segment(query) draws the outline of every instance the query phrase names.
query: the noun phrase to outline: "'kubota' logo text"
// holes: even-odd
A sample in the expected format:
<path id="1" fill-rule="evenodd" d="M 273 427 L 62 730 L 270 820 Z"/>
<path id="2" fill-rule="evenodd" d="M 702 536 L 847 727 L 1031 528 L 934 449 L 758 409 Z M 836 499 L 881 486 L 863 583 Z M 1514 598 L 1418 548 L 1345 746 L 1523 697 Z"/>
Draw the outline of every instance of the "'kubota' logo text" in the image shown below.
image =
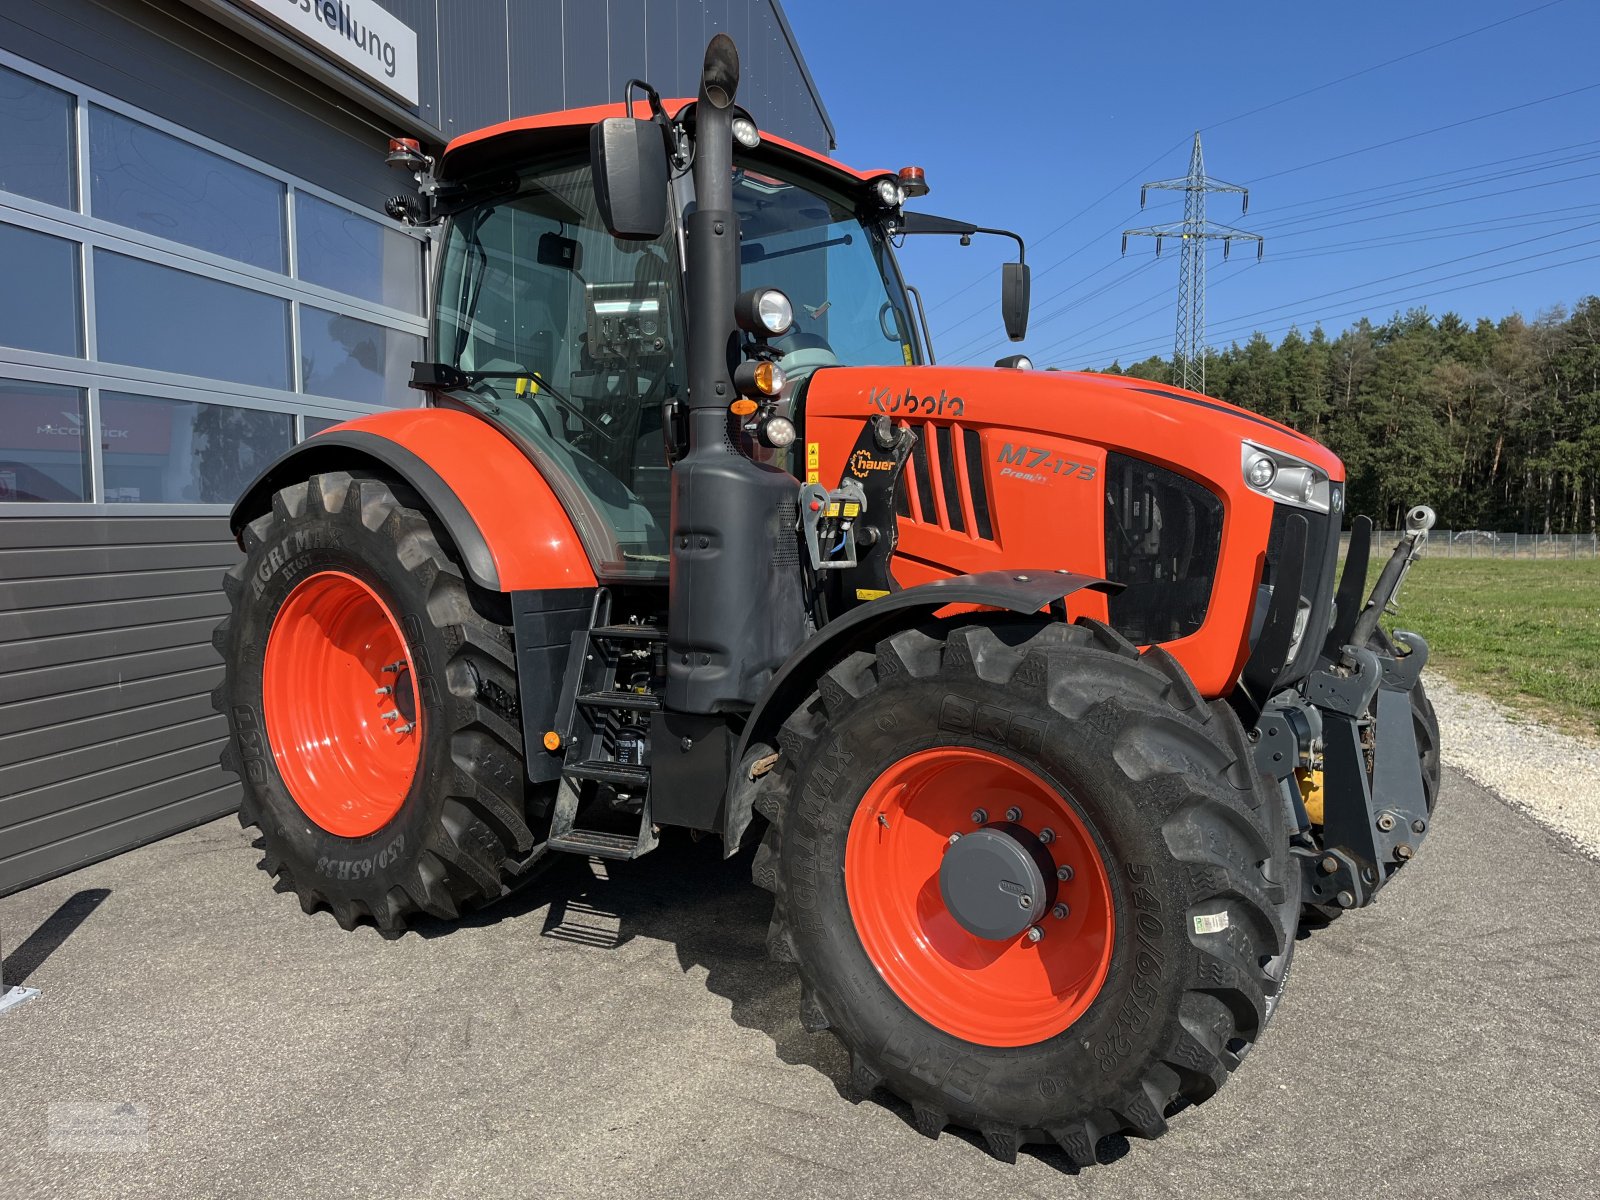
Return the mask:
<path id="1" fill-rule="evenodd" d="M 880 412 L 891 414 L 916 415 L 947 415 L 960 418 L 964 412 L 964 400 L 960 397 L 950 397 L 942 388 L 938 396 L 919 397 L 908 390 L 893 395 L 887 387 L 871 389 L 868 402 Z"/>

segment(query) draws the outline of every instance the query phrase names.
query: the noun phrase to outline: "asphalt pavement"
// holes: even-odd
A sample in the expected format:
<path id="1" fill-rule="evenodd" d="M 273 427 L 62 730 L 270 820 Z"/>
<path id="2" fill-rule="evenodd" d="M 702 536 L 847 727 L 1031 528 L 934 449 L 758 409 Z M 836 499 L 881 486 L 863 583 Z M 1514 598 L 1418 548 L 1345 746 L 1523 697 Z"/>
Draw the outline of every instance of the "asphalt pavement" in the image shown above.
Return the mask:
<path id="1" fill-rule="evenodd" d="M 802 1032 L 793 971 L 763 958 L 769 898 L 749 885 L 746 861 L 721 862 L 713 845 L 673 839 L 637 864 L 563 863 L 530 890 L 454 928 L 433 923 L 393 941 L 368 928 L 348 934 L 268 886 L 248 837 L 230 818 L 0 900 L 8 985 L 23 976 L 44 995 L 0 1016 L 0 1197 L 495 1197 L 699 1196 L 1206 1197 L 1597 1197 L 1600 1186 L 1600 866 L 1461 776 L 1448 770 L 1438 820 L 1419 857 L 1370 910 L 1349 914 L 1299 945 L 1288 994 L 1269 1033 L 1218 1097 L 1176 1116 L 1163 1140 L 1102 1143 L 1103 1165 L 1074 1175 L 1056 1151 L 1034 1146 L 1008 1167 L 963 1135 L 922 1138 L 902 1107 L 841 1098 L 847 1060 L 834 1039 Z"/>

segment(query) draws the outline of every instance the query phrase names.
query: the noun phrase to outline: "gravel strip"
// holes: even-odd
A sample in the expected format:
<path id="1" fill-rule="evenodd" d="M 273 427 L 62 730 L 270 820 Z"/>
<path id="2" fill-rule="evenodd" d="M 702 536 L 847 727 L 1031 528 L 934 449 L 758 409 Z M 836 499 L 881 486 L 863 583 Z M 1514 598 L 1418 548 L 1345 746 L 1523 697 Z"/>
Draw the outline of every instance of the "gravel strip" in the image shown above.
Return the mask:
<path id="1" fill-rule="evenodd" d="M 1491 699 L 1460 689 L 1434 670 L 1425 674 L 1425 683 L 1440 720 L 1443 760 L 1537 819 L 1591 858 L 1600 859 L 1600 744 L 1551 729 L 1529 717 L 1514 712 Z"/>

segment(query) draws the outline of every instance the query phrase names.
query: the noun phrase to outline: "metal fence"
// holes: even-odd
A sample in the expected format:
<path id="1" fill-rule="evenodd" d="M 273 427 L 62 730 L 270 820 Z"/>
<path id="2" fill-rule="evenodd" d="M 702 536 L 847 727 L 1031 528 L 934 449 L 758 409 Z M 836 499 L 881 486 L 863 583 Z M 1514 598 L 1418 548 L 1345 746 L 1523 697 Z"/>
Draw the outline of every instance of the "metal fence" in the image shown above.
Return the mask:
<path id="1" fill-rule="evenodd" d="M 1600 559 L 1600 533 L 1559 535 L 1527 534 L 1473 530 L 1458 531 L 1435 529 L 1430 532 L 1423 554 L 1428 557 L 1530 559 Z M 1397 531 L 1375 531 L 1371 543 L 1371 556 L 1385 559 L 1392 551 L 1400 535 Z M 1341 538 L 1341 558 L 1349 549 L 1349 532 Z"/>

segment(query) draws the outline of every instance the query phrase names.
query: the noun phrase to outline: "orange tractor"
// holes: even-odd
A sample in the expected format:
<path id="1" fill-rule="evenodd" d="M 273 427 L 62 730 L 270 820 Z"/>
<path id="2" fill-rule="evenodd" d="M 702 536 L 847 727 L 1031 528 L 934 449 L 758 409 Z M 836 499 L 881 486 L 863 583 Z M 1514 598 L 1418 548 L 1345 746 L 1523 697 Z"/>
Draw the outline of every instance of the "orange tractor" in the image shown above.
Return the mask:
<path id="1" fill-rule="evenodd" d="M 1054 1142 L 1085 1166 L 1106 1134 L 1160 1135 L 1172 1110 L 1212 1095 L 1260 1036 L 1284 985 L 1300 918 L 1367 904 L 1419 846 L 1438 787 L 1437 730 L 1419 681 L 1426 643 L 1377 626 L 1432 518 L 1422 507 L 1367 597 L 1369 521 L 1354 522 L 1348 566 L 1336 582 L 1345 475 L 1333 453 L 1291 429 L 1224 403 L 1134 379 L 936 365 L 893 251 L 903 235 L 1003 233 L 904 209 L 927 190 L 921 171 L 862 173 L 763 132 L 736 102 L 738 54 L 721 35 L 709 45 L 698 98 L 674 103 L 631 81 L 621 104 L 515 120 L 455 139 L 437 162 L 398 142 L 392 156 L 420 185 L 390 210 L 440 230 L 431 360 L 413 369 L 428 404 L 352 420 L 301 443 L 247 488 L 232 516 L 245 560 L 226 577 L 233 611 L 215 636 L 228 668 L 216 701 L 231 723 L 224 763 L 243 777 L 242 822 L 260 827 L 267 869 L 310 910 L 395 931 L 420 912 L 445 920 L 506 895 L 557 853 L 631 860 L 673 827 L 720 836 L 729 856 L 754 840 L 754 880 L 775 894 L 769 951 L 799 968 L 802 1022 L 845 1042 L 854 1090 L 902 1096 L 926 1135 L 960 1124 L 1008 1160 L 1027 1142 Z M 1001 307 L 1014 340 L 1026 328 L 1028 272 L 1007 262 Z"/>

